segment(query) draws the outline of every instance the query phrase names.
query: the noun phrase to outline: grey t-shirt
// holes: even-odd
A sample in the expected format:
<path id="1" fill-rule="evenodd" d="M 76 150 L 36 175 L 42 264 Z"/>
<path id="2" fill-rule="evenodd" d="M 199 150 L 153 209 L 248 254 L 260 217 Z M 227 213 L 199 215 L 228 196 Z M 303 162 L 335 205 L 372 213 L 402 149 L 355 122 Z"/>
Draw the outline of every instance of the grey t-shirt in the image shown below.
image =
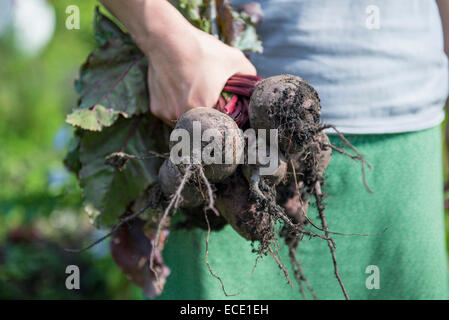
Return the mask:
<path id="1" fill-rule="evenodd" d="M 443 105 L 448 94 L 448 78 L 447 59 L 443 49 L 442 25 L 435 0 L 260 0 L 264 13 L 264 20 L 259 28 L 264 47 L 264 54 L 252 56 L 252 60 L 262 77 L 286 73 L 301 76 L 316 88 L 322 100 L 322 118 L 324 122 L 334 124 L 345 133 L 389 133 L 421 130 L 437 125 L 444 119 Z M 233 0 L 234 6 L 248 2 L 244 0 Z"/>

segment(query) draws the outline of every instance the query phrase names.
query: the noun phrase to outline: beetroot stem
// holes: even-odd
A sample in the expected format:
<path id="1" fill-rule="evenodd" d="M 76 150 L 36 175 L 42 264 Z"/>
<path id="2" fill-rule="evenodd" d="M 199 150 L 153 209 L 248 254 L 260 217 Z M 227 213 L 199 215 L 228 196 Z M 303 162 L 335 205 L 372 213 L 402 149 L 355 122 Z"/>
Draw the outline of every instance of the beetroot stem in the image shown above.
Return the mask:
<path id="1" fill-rule="evenodd" d="M 231 78 L 226 83 L 227 86 L 243 87 L 254 88 L 255 86 L 255 81 L 250 80 L 246 79 L 241 79 L 243 80 L 237 79 L 239 80 Z"/>
<path id="2" fill-rule="evenodd" d="M 234 95 L 225 106 L 224 108 L 224 112 L 228 114 L 230 114 L 234 112 L 236 104 L 238 100 L 238 96 L 236 95 Z"/>
<path id="3" fill-rule="evenodd" d="M 230 93 L 236 94 L 248 97 L 250 97 L 253 91 L 253 88 L 246 88 L 230 86 L 225 86 L 223 90 L 224 91 Z"/>
<path id="4" fill-rule="evenodd" d="M 242 104 L 240 100 L 239 99 L 235 105 L 235 108 L 233 112 L 230 114 L 229 114 L 233 119 L 235 118 L 241 113 L 242 109 Z"/>
<path id="5" fill-rule="evenodd" d="M 240 78 L 244 78 L 256 81 L 261 81 L 262 79 L 261 77 L 253 75 L 245 74 L 236 74 L 232 77 L 234 78 L 235 77 Z"/>

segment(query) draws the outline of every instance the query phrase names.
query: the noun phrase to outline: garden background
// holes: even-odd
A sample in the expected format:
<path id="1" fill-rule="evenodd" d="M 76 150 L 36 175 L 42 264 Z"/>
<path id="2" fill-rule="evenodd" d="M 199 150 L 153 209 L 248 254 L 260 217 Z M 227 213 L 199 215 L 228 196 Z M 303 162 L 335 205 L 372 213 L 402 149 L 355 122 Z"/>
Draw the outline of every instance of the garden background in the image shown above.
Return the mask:
<path id="1" fill-rule="evenodd" d="M 93 229 L 81 208 L 81 191 L 74 176 L 65 170 L 62 160 L 67 150 L 72 128 L 64 123 L 66 114 L 75 106 L 77 100 L 74 84 L 79 68 L 95 45 L 92 25 L 94 9 L 98 2 L 91 0 L 0 0 L 0 299 L 142 299 L 141 290 L 128 281 L 113 262 L 109 252 L 107 241 L 82 254 L 64 253 L 63 248 L 78 248 L 83 244 L 98 238 L 106 232 Z M 65 286 L 66 267 L 72 264 L 79 266 L 81 273 L 81 290 L 67 290 Z M 69 15 L 66 10 L 69 5 L 77 5 L 80 10 L 80 29 L 69 30 L 66 26 L 66 20 Z M 447 174 L 448 163 L 445 151 L 444 167 Z M 448 214 L 446 212 L 446 230 L 449 230 Z"/>

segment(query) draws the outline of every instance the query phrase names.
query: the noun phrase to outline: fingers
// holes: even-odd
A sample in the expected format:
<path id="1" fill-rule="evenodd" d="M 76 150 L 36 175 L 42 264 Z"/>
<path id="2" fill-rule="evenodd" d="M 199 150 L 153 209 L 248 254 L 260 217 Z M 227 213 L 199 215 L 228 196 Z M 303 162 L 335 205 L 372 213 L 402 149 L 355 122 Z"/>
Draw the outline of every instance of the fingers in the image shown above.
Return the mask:
<path id="1" fill-rule="evenodd" d="M 252 75 L 257 75 L 257 71 L 255 67 L 245 55 L 240 50 L 242 57 L 242 65 L 240 70 L 239 71 L 240 73 Z"/>
<path id="2" fill-rule="evenodd" d="M 173 127 L 176 123 L 177 118 L 175 114 L 173 114 L 169 108 L 164 107 L 165 104 L 160 100 L 155 97 L 152 96 L 150 100 L 150 104 L 149 108 L 152 114 L 156 117 L 160 119 L 165 123 L 171 127 Z"/>
<path id="3" fill-rule="evenodd" d="M 237 73 L 253 75 L 257 75 L 257 71 L 255 67 L 245 55 L 242 51 L 232 48 L 234 49 L 236 53 L 236 57 L 233 63 L 236 68 L 234 74 Z"/>
<path id="4" fill-rule="evenodd" d="M 174 126 L 177 119 L 190 109 L 198 107 L 212 107 L 216 106 L 227 80 L 237 73 L 252 75 L 256 75 L 256 69 L 240 50 L 228 46 L 213 38 L 208 37 L 199 39 L 211 45 L 198 48 L 197 63 L 185 63 L 193 57 L 187 52 L 183 53 L 190 59 L 176 59 L 170 64 L 163 60 L 149 65 L 148 74 L 148 84 L 150 95 L 150 111 L 170 126 Z"/>
<path id="5" fill-rule="evenodd" d="M 255 67 L 250 63 L 248 63 L 241 69 L 239 73 L 251 75 L 257 75 L 257 72 Z"/>
<path id="6" fill-rule="evenodd" d="M 162 120 L 163 122 L 171 127 L 174 127 L 179 116 L 176 114 L 174 104 L 167 101 L 168 97 L 165 95 L 165 91 L 156 80 L 154 82 L 151 76 L 153 70 L 149 69 L 148 74 L 148 84 L 150 96 L 150 103 L 149 108 L 151 113 L 156 117 Z"/>

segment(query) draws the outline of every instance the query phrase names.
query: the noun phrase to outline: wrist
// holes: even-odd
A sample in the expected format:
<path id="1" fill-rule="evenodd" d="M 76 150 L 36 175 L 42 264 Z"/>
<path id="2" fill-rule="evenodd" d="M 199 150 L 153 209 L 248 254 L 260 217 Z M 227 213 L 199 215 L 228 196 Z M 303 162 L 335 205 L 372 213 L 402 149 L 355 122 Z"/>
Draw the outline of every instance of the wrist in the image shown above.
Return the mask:
<path id="1" fill-rule="evenodd" d="M 177 9 L 166 0 L 99 0 L 109 11 L 121 21 L 131 35 L 138 46 L 148 56 L 153 56 L 155 52 L 180 43 L 186 44 L 192 37 L 194 27 L 187 21 Z"/>
<path id="2" fill-rule="evenodd" d="M 194 35 L 195 29 L 181 14 L 181 13 L 166 0 L 151 0 L 145 2 L 144 10 L 141 21 L 136 23 L 130 32 L 133 37 L 135 42 L 147 57 L 158 55 L 164 55 L 190 44 L 196 40 Z"/>

